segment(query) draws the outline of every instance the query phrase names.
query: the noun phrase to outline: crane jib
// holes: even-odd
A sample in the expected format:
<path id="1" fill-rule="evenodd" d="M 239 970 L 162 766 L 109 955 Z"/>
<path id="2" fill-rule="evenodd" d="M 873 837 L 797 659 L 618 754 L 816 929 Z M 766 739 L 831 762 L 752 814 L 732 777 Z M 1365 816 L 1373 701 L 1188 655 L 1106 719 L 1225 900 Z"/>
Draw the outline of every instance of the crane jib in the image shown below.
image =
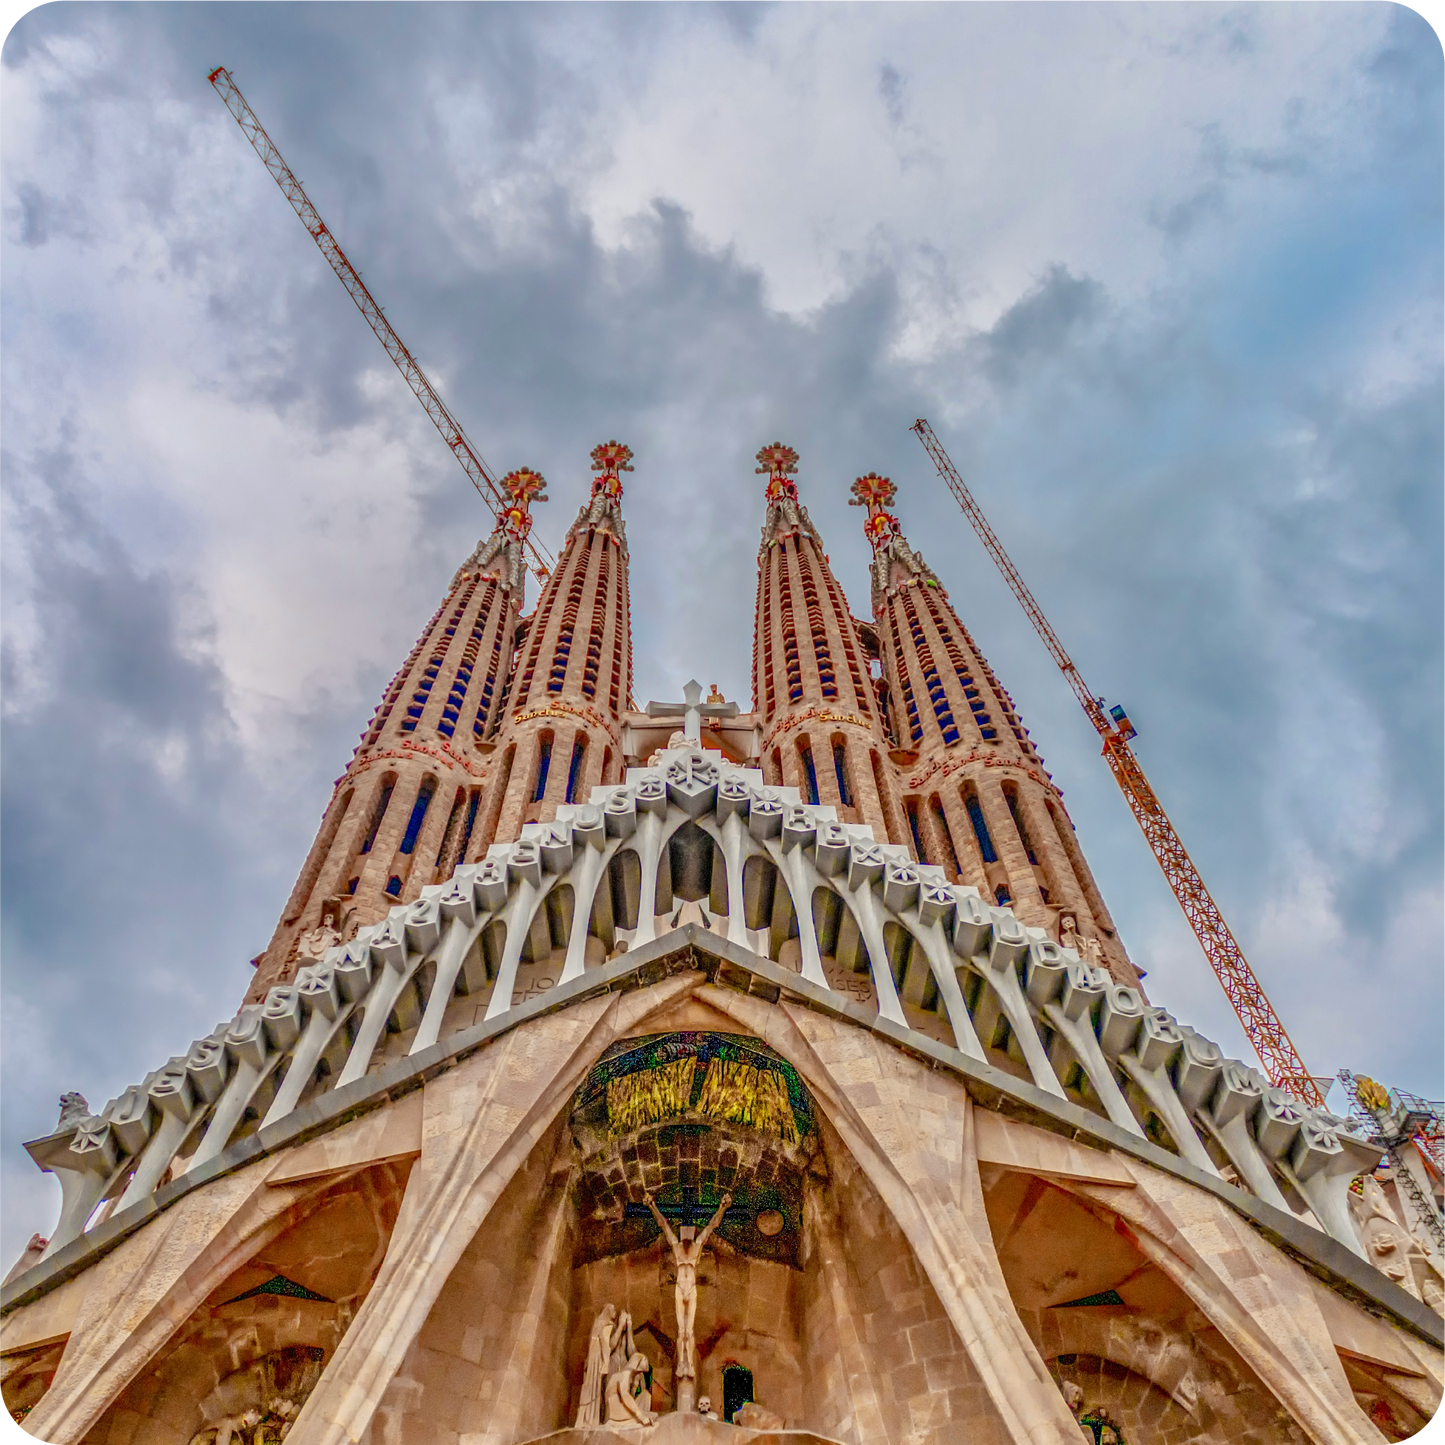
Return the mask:
<path id="1" fill-rule="evenodd" d="M 1122 708 L 1113 709 L 1119 724 L 1111 721 L 1100 701 L 1093 696 L 925 418 L 920 417 L 912 427 L 1024 609 L 1103 740 L 1103 754 L 1150 847 L 1272 1083 L 1293 1093 L 1304 1102 L 1324 1107 L 1324 1095 L 1305 1066 L 1127 743 L 1136 734 Z"/>
<path id="2" fill-rule="evenodd" d="M 494 513 L 506 502 L 496 481 L 386 317 L 286 163 L 226 69 L 218 66 L 207 77 L 327 260 L 453 452 L 482 499 Z M 529 536 L 522 543 L 539 578 L 548 575 L 555 562 L 541 541 Z"/>

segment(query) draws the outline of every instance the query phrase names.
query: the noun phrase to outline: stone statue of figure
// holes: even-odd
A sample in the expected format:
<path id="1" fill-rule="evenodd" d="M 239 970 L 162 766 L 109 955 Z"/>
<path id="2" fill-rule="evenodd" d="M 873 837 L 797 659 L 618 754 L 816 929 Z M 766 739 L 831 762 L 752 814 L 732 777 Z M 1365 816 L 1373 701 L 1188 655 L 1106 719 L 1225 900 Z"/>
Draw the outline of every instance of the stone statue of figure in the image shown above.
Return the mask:
<path id="1" fill-rule="evenodd" d="M 580 1403 L 575 1423 L 576 1428 L 599 1425 L 603 1423 L 604 1397 L 608 1381 L 608 1371 L 612 1347 L 616 1309 L 610 1302 L 597 1314 L 591 1329 Z"/>
<path id="2" fill-rule="evenodd" d="M 650 1396 L 643 1382 L 649 1367 L 648 1359 L 643 1353 L 633 1351 L 621 1369 L 609 1377 L 605 1399 L 605 1422 L 610 1425 L 655 1424 L 656 1418 L 650 1407 Z"/>
<path id="3" fill-rule="evenodd" d="M 1351 1210 L 1369 1261 L 1384 1275 L 1412 1294 L 1418 1295 L 1409 1256 L 1418 1247 L 1391 1213 L 1379 1183 L 1370 1176 L 1362 1180 L 1362 1193 L 1350 1199 Z"/>
<path id="4" fill-rule="evenodd" d="M 676 1350 L 676 1376 L 680 1379 L 695 1378 L 695 1349 L 694 1326 L 697 1298 L 697 1269 L 705 1244 L 722 1219 L 732 1200 L 732 1193 L 725 1193 L 715 1214 L 697 1237 L 683 1243 L 674 1233 L 667 1220 L 658 1209 L 652 1194 L 644 1194 L 645 1201 L 656 1219 L 672 1252 L 676 1268 L 675 1303 L 678 1331 Z"/>
<path id="5" fill-rule="evenodd" d="M 1059 941 L 1061 948 L 1071 949 L 1083 959 L 1084 949 L 1083 940 L 1077 930 L 1077 925 L 1074 915 L 1069 913 L 1063 913 L 1060 920 Z"/>
<path id="6" fill-rule="evenodd" d="M 636 1351 L 633 1332 L 633 1323 L 629 1312 L 623 1311 L 617 1318 L 612 1334 L 612 1346 L 607 1367 L 609 1376 L 620 1371 L 625 1367 L 628 1360 Z"/>

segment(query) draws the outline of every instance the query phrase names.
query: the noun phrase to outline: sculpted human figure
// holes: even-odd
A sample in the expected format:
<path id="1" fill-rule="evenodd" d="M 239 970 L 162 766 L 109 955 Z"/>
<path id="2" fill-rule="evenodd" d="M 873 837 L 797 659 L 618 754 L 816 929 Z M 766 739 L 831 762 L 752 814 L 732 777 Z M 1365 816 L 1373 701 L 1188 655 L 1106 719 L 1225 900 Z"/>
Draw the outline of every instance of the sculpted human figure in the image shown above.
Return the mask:
<path id="1" fill-rule="evenodd" d="M 732 1193 L 724 1193 L 721 1203 L 711 1220 L 695 1238 L 685 1242 L 678 1239 L 649 1192 L 644 1195 L 645 1201 L 657 1221 L 672 1252 L 676 1268 L 675 1303 L 678 1331 L 676 1350 L 677 1378 L 693 1378 L 695 1374 L 695 1349 L 694 1326 L 697 1298 L 697 1269 L 705 1244 L 722 1219 L 732 1200 Z"/>
<path id="2" fill-rule="evenodd" d="M 1420 1294 L 1414 1275 L 1411 1255 L 1421 1253 L 1418 1246 L 1393 1216 L 1377 1181 L 1367 1176 L 1362 1182 L 1362 1193 L 1351 1197 L 1350 1204 L 1369 1261 L 1387 1277 L 1418 1298 Z"/>
<path id="3" fill-rule="evenodd" d="M 616 1314 L 615 1306 L 609 1303 L 597 1314 L 591 1329 L 581 1397 L 575 1424 L 576 1428 L 602 1424 L 604 1401 Z"/>
<path id="4" fill-rule="evenodd" d="M 629 1312 L 623 1311 L 617 1318 L 612 1334 L 612 1346 L 606 1372 L 610 1375 L 620 1371 L 625 1367 L 628 1360 L 636 1351 L 633 1332 L 633 1323 Z"/>
<path id="5" fill-rule="evenodd" d="M 649 1366 L 648 1358 L 640 1352 L 632 1352 L 620 1371 L 611 1375 L 606 1387 L 606 1423 L 653 1425 L 656 1419 L 650 1407 L 650 1398 L 644 1389 L 634 1394 L 642 1384 Z"/>

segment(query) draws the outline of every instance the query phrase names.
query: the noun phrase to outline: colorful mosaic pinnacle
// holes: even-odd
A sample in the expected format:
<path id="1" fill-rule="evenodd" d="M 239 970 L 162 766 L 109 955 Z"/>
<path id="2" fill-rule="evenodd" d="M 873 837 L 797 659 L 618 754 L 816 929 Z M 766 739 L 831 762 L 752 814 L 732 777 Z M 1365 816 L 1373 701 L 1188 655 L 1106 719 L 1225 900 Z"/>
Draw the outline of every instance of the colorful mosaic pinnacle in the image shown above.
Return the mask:
<path id="1" fill-rule="evenodd" d="M 756 474 L 768 475 L 767 500 L 771 503 L 785 496 L 797 499 L 796 484 L 789 478 L 797 472 L 798 453 L 791 447 L 781 443 L 773 443 L 760 448 L 756 455 L 758 464 Z"/>
<path id="2" fill-rule="evenodd" d="M 610 440 L 593 448 L 591 454 L 592 470 L 601 474 L 593 480 L 593 495 L 601 491 L 614 498 L 619 498 L 622 494 L 620 472 L 635 470 L 630 464 L 633 454 L 630 447 L 614 440 Z"/>
<path id="3" fill-rule="evenodd" d="M 875 472 L 871 472 L 857 478 L 850 489 L 851 495 L 850 506 L 866 506 L 868 515 L 864 525 L 864 531 L 875 553 L 892 538 L 902 535 L 897 517 L 887 510 L 896 497 L 897 489 L 890 479 Z"/>
<path id="4" fill-rule="evenodd" d="M 500 486 L 513 500 L 500 519 L 502 525 L 509 534 L 519 541 L 529 533 L 533 521 L 529 509 L 532 502 L 548 501 L 545 480 L 541 474 L 529 468 L 523 467 L 508 473 L 501 481 Z"/>

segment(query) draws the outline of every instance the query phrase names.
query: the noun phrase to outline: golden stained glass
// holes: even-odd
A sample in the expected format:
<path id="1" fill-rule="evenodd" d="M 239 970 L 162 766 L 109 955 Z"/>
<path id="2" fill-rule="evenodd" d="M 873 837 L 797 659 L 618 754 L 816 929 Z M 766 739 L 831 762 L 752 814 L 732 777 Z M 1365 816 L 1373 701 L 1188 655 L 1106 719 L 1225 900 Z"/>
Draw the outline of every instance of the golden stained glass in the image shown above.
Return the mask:
<path id="1" fill-rule="evenodd" d="M 638 1071 L 610 1081 L 607 1086 L 608 1128 L 613 1135 L 622 1135 L 648 1124 L 684 1115 L 689 1109 L 697 1060 L 694 1056 L 653 1069 Z"/>
<path id="2" fill-rule="evenodd" d="M 708 1065 L 697 1107 L 698 1114 L 724 1121 L 735 1122 L 773 1135 L 790 1144 L 797 1144 L 799 1138 L 785 1080 L 777 1071 L 715 1058 Z"/>

